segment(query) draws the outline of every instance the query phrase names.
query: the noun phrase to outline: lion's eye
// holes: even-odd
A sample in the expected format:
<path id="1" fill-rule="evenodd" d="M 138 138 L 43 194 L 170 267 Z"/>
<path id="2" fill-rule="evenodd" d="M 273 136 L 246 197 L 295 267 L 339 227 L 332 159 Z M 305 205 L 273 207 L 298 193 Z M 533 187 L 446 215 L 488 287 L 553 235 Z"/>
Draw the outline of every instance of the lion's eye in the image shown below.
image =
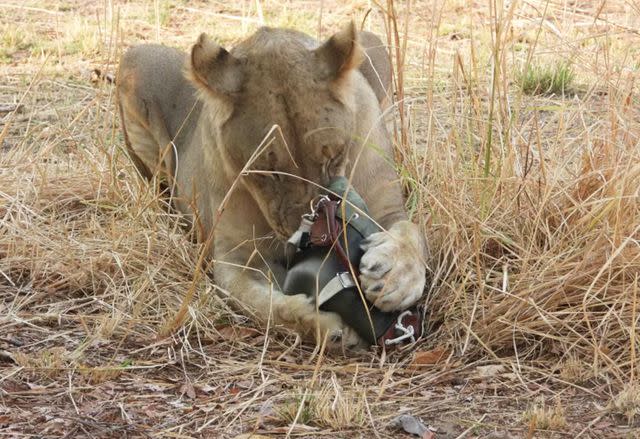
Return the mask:
<path id="1" fill-rule="evenodd" d="M 329 169 L 335 168 L 341 164 L 344 158 L 344 151 L 342 151 L 330 159 L 328 163 Z"/>
<path id="2" fill-rule="evenodd" d="M 322 148 L 323 157 L 322 172 L 324 176 L 329 177 L 335 177 L 335 176 L 343 162 L 346 152 L 346 148 L 342 147 L 338 147 L 330 148 L 325 144 Z"/>

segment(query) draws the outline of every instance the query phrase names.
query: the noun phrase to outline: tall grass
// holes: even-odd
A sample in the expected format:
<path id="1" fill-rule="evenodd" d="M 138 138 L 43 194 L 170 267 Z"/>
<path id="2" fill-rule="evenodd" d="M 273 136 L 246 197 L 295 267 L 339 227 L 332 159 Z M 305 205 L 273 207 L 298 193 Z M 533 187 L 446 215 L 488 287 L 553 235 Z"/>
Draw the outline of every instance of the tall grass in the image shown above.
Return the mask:
<path id="1" fill-rule="evenodd" d="M 437 141 L 431 138 L 423 151 L 410 146 L 424 143 L 409 131 L 397 137 L 409 140 L 401 152 L 403 173 L 420 202 L 414 218 L 431 213 L 431 224 L 423 227 L 434 256 L 429 265 L 433 277 L 427 296 L 433 343 L 446 344 L 462 358 L 510 359 L 520 368 L 528 368 L 531 360 L 549 360 L 550 375 L 577 362 L 589 378 L 621 384 L 637 381 L 638 355 L 638 279 L 640 272 L 640 161 L 638 109 L 633 106 L 633 77 L 608 73 L 623 92 L 612 91 L 606 98 L 605 110 L 587 122 L 582 117 L 598 101 L 587 99 L 569 105 L 536 103 L 522 93 L 552 93 L 562 96 L 573 80 L 574 73 L 564 62 L 548 72 L 529 67 L 525 78 L 510 77 L 514 71 L 509 62 L 513 47 L 504 29 L 510 29 L 514 4 L 505 9 L 492 2 L 490 72 L 482 71 L 475 61 L 471 42 L 471 64 L 457 63 L 463 71 L 463 86 L 449 103 L 448 118 Z M 425 112 L 398 126 L 403 131 L 408 125 L 429 124 L 430 116 L 439 112 L 434 103 L 429 101 Z M 403 63 L 396 63 L 397 77 L 407 76 Z M 542 127 L 541 117 L 559 122 Z M 393 41 L 401 38 L 396 27 L 391 27 Z M 535 54 L 535 41 L 528 49 Z M 520 80 L 520 89 L 510 86 Z M 473 84 L 471 77 L 482 78 Z M 471 111 L 456 112 L 461 107 Z"/>

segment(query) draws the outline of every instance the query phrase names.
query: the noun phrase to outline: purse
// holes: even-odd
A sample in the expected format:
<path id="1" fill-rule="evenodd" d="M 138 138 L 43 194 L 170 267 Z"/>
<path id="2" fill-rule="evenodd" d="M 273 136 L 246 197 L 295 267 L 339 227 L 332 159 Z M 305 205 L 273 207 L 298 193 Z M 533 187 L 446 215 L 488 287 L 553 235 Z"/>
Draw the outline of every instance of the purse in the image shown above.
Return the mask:
<path id="1" fill-rule="evenodd" d="M 310 213 L 303 215 L 300 226 L 287 242 L 286 251 L 288 268 L 283 287 L 284 294 L 292 295 L 302 293 L 314 297 L 320 310 L 336 313 L 366 341 L 372 345 L 391 347 L 415 342 L 422 332 L 421 312 L 415 307 L 402 311 L 384 312 L 375 307 L 365 298 L 358 281 L 360 260 L 364 253 L 360 246 L 368 236 L 381 230 L 370 218 L 366 205 L 344 176 L 332 180 L 326 193 L 312 201 Z"/>

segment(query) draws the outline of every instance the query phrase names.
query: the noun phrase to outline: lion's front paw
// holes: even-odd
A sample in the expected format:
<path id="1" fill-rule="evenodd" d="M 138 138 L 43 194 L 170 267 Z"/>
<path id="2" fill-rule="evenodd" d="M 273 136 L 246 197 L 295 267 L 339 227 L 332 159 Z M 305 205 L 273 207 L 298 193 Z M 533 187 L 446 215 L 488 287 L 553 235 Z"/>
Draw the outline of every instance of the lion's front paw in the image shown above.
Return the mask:
<path id="1" fill-rule="evenodd" d="M 340 352 L 344 353 L 361 351 L 368 347 L 368 343 L 361 338 L 356 331 L 347 325 L 343 325 L 341 329 L 328 333 L 326 345 L 328 351 L 333 352 Z M 332 312 L 327 314 L 333 314 Z"/>
<path id="2" fill-rule="evenodd" d="M 323 343 L 326 337 L 326 342 L 327 350 L 334 352 L 356 351 L 367 347 L 367 345 L 357 333 L 357 332 L 343 322 L 342 318 L 336 313 L 321 311 L 316 309 L 314 301 L 306 295 L 295 295 L 293 296 L 286 296 L 286 306 L 284 309 L 289 319 L 297 320 L 293 323 L 297 328 L 298 332 L 306 338 L 313 339 L 318 343 Z"/>
<path id="3" fill-rule="evenodd" d="M 412 224 L 403 220 L 402 224 L 394 225 L 390 231 L 371 234 L 362 246 L 365 253 L 361 260 L 360 267 L 361 274 L 360 279 L 366 298 L 383 311 L 391 311 L 407 309 L 421 297 L 424 289 L 426 278 L 426 271 L 422 255 L 423 251 L 422 238 L 418 236 L 419 230 Z"/>

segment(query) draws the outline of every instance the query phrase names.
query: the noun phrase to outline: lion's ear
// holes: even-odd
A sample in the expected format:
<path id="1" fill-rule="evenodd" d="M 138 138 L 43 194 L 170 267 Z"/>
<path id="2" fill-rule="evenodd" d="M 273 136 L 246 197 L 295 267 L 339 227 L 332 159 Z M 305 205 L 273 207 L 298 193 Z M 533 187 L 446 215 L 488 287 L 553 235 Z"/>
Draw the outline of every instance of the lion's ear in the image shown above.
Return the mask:
<path id="1" fill-rule="evenodd" d="M 357 29 L 353 21 L 343 29 L 331 37 L 318 48 L 314 51 L 320 65 L 318 67 L 325 77 L 329 79 L 339 79 L 346 73 L 351 70 L 358 68 L 364 59 L 364 55 L 363 50 L 359 43 L 359 38 Z"/>
<path id="2" fill-rule="evenodd" d="M 192 48 L 188 75 L 190 80 L 198 87 L 217 96 L 230 96 L 242 89 L 243 75 L 242 63 L 225 49 L 213 41 L 204 33 L 202 33 Z"/>

